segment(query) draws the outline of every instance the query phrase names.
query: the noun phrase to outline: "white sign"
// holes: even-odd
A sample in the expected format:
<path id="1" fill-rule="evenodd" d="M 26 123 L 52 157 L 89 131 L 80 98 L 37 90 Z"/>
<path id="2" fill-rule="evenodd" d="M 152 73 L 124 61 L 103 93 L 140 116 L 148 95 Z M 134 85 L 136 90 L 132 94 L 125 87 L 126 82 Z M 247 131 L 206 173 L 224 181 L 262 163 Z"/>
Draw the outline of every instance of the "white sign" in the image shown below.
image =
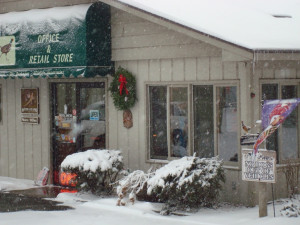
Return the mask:
<path id="1" fill-rule="evenodd" d="M 242 150 L 242 180 L 249 181 L 263 182 L 274 183 L 276 182 L 276 152 L 274 151 L 266 151 L 268 150 L 258 151 L 258 152 L 255 157 L 252 154 L 252 150 Z"/>
<path id="2" fill-rule="evenodd" d="M 35 184 L 40 186 L 44 186 L 46 185 L 48 180 L 49 170 L 47 167 L 45 167 L 39 172 L 36 182 L 35 180 Z"/>
<path id="3" fill-rule="evenodd" d="M 99 120 L 99 116 L 100 116 L 99 110 L 90 110 L 90 120 L 98 121 Z"/>

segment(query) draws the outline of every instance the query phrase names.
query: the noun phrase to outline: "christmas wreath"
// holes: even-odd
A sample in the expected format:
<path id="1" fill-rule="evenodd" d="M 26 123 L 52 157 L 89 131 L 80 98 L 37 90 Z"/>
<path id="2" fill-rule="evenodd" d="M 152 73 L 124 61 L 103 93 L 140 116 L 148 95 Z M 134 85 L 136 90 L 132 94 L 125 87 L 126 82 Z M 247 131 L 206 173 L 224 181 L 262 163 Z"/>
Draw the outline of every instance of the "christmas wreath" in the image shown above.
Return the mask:
<path id="1" fill-rule="evenodd" d="M 137 99 L 136 94 L 136 82 L 135 78 L 131 73 L 124 69 L 120 67 L 119 67 L 114 76 L 113 80 L 110 85 L 109 89 L 111 93 L 115 107 L 119 110 L 127 110 L 132 107 L 133 107 Z"/>

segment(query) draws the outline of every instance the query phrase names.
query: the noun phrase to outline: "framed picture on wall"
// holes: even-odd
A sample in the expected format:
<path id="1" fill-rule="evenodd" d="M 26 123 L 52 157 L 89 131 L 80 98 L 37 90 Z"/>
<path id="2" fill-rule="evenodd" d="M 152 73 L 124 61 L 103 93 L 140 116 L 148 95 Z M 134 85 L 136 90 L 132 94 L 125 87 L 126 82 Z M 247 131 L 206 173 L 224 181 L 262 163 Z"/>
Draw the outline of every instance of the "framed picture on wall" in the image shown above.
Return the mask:
<path id="1" fill-rule="evenodd" d="M 39 112 L 39 92 L 38 88 L 21 88 L 21 113 L 33 113 L 38 114 Z"/>

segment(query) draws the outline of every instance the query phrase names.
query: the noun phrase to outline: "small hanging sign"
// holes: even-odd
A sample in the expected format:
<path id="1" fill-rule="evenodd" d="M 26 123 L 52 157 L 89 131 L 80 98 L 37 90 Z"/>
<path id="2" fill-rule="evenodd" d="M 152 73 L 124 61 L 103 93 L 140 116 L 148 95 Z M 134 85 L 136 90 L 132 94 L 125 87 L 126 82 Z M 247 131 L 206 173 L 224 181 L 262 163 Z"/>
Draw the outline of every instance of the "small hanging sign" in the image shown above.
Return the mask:
<path id="1" fill-rule="evenodd" d="M 274 151 L 261 150 L 255 155 L 253 155 L 253 150 L 242 150 L 242 180 L 249 181 L 263 182 L 272 183 L 276 183 L 276 152 Z"/>
<path id="2" fill-rule="evenodd" d="M 39 124 L 39 117 L 21 117 L 21 121 L 22 123 L 31 124 Z"/>
<path id="3" fill-rule="evenodd" d="M 100 115 L 99 110 L 90 110 L 89 115 L 90 113 L 90 120 L 96 121 L 100 121 L 99 120 Z"/>

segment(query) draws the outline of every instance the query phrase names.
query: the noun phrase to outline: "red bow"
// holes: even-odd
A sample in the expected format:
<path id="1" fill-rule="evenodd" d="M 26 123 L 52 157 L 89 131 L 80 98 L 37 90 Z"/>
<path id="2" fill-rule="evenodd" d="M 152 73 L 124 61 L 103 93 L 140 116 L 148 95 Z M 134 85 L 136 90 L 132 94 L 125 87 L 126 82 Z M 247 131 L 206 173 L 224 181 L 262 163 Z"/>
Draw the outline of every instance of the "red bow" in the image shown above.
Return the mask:
<path id="1" fill-rule="evenodd" d="M 120 91 L 120 95 L 122 95 L 122 93 L 123 87 L 125 90 L 127 96 L 129 94 L 129 92 L 126 87 L 127 81 L 126 82 L 126 77 L 121 74 L 120 73 L 119 79 L 120 85 L 120 89 L 119 87 Z"/>

